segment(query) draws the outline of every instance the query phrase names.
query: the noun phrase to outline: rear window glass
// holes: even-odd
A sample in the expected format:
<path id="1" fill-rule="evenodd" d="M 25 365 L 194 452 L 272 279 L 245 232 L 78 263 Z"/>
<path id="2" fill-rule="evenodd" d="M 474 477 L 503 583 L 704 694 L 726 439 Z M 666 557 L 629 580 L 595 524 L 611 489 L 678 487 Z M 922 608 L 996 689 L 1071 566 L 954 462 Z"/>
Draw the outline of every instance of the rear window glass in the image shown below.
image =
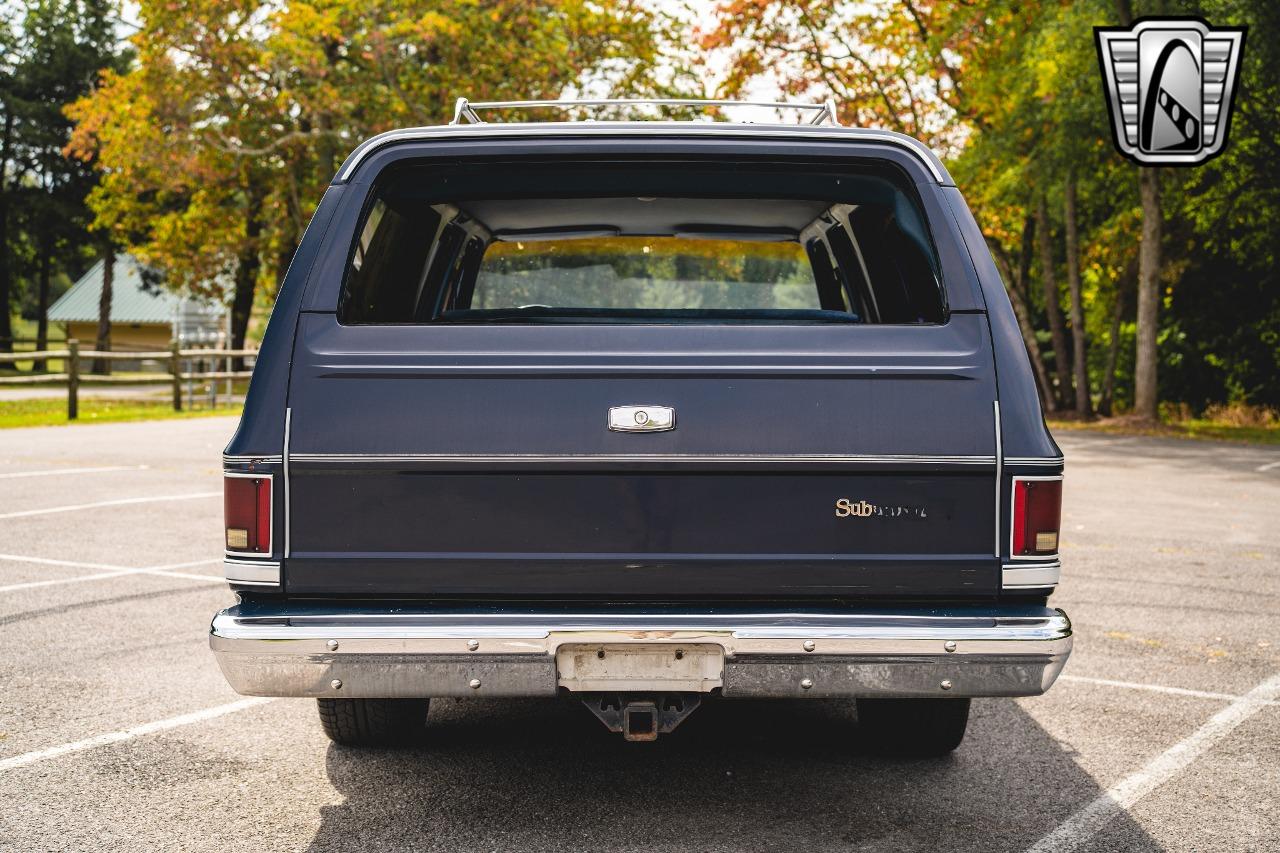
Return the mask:
<path id="1" fill-rule="evenodd" d="M 820 309 L 812 268 L 800 243 L 684 239 L 672 237 L 608 237 L 570 240 L 498 242 L 490 245 L 482 257 L 470 309 L 547 308 L 685 310 Z"/>
<path id="2" fill-rule="evenodd" d="M 539 168 L 498 166 L 483 171 L 460 166 L 452 174 L 419 167 L 379 182 L 354 242 L 338 314 L 343 323 L 615 323 L 642 322 L 829 323 L 939 323 L 945 320 L 945 301 L 937 263 L 922 215 L 906 190 L 881 175 L 852 176 L 762 168 L 745 183 L 740 170 L 684 164 L 595 164 L 568 171 L 562 163 Z M 752 194 L 733 194 L 747 182 Z"/>

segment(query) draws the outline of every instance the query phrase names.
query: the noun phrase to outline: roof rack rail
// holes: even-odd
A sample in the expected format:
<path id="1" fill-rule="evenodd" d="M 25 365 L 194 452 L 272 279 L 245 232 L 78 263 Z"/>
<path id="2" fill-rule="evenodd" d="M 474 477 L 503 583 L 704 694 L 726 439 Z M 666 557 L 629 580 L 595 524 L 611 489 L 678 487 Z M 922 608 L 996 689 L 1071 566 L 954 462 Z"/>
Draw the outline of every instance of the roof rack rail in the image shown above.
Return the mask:
<path id="1" fill-rule="evenodd" d="M 648 106 L 689 106 L 754 107 L 808 111 L 815 114 L 806 124 L 839 126 L 834 101 L 830 100 L 819 103 L 760 102 L 707 99 L 653 98 L 546 100 L 470 102 L 466 97 L 458 97 L 450 125 L 462 124 L 464 119 L 467 123 L 484 124 L 476 110 L 553 108 L 567 110 L 582 107 Z"/>

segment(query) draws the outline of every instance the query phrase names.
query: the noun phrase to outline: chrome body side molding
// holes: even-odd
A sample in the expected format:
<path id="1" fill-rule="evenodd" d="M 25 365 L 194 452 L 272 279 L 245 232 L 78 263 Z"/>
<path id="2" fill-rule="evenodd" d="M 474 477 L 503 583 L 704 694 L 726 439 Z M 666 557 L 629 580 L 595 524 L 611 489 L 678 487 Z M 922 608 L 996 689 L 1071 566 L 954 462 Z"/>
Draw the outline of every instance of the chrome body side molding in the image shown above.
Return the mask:
<path id="1" fill-rule="evenodd" d="M 291 432 L 292 408 L 286 408 L 285 415 L 282 451 L 283 522 L 283 541 L 282 556 L 287 559 L 290 555 L 290 536 L 291 520 L 289 463 L 290 457 L 289 447 Z"/>
<path id="2" fill-rule="evenodd" d="M 995 460 L 994 517 L 994 543 L 993 548 L 995 556 L 999 559 L 1001 546 L 1001 512 L 1003 481 L 1003 451 L 1002 428 L 999 400 L 995 400 L 993 404 L 994 424 Z"/>
<path id="3" fill-rule="evenodd" d="M 758 463 L 807 463 L 909 465 L 931 465 L 944 464 L 989 466 L 995 462 L 995 457 L 978 455 L 897 455 L 819 454 L 516 454 L 350 453 L 292 453 L 290 460 L 313 463 L 388 462 L 438 462 L 461 463 L 529 462 L 582 463 L 606 462 L 721 463 L 745 464 Z"/>
<path id="4" fill-rule="evenodd" d="M 282 460 L 282 455 L 233 455 L 223 454 L 222 460 L 224 464 L 251 464 L 260 463 L 264 464 L 275 463 L 279 464 Z"/>
<path id="5" fill-rule="evenodd" d="M 898 611 L 806 610 L 775 612 L 725 608 L 701 613 L 673 608 L 605 611 L 438 607 L 363 609 L 346 605 L 297 605 L 257 603 L 223 610 L 212 621 L 210 643 L 225 676 L 236 690 L 245 695 L 338 697 L 551 696 L 563 685 L 556 673 L 556 655 L 562 645 L 678 647 L 694 643 L 723 650 L 722 693 L 728 697 L 1016 696 L 1041 694 L 1053 683 L 1069 656 L 1072 640 L 1070 621 L 1061 610 L 1016 606 Z"/>

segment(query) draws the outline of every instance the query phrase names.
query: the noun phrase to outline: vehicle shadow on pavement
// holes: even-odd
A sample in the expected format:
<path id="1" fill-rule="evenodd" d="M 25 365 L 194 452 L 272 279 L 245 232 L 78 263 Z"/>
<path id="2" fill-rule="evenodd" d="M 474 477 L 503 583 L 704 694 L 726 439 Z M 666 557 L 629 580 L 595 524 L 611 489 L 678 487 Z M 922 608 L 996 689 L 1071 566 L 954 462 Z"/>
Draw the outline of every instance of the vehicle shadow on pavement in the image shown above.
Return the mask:
<path id="1" fill-rule="evenodd" d="M 575 700 L 504 702 L 436 700 L 431 710 L 428 739 L 422 747 L 400 750 L 354 750 L 330 745 L 327 757 L 328 778 L 347 801 L 321 809 L 321 822 L 310 851 L 403 849 L 476 850 L 674 850 L 851 849 L 1015 851 L 1027 848 L 1100 793 L 1099 785 L 1014 700 L 976 700 L 967 739 L 950 759 L 884 760 L 859 752 L 853 702 L 714 701 L 705 704 L 675 731 L 653 743 L 629 743 L 606 730 Z M 1124 813 L 1107 826 L 1107 837 L 1123 837 L 1128 851 L 1161 849 Z"/>

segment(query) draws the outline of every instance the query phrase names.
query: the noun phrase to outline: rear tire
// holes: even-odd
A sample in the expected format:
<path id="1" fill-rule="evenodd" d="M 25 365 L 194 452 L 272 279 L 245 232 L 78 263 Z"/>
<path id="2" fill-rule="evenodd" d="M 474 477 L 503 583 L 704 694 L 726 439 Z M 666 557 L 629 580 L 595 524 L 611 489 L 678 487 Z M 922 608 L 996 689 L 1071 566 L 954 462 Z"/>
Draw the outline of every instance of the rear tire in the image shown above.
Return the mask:
<path id="1" fill-rule="evenodd" d="M 361 747 L 404 745 L 420 739 L 424 731 L 429 705 L 429 699 L 343 699 L 321 698 L 317 700 L 321 725 L 326 735 L 335 743 L 346 746 Z"/>
<path id="2" fill-rule="evenodd" d="M 970 709 L 970 698 L 956 699 L 858 699 L 856 703 L 860 738 L 864 749 L 874 754 L 899 757 L 939 757 L 947 755 L 958 747 L 964 738 Z"/>

